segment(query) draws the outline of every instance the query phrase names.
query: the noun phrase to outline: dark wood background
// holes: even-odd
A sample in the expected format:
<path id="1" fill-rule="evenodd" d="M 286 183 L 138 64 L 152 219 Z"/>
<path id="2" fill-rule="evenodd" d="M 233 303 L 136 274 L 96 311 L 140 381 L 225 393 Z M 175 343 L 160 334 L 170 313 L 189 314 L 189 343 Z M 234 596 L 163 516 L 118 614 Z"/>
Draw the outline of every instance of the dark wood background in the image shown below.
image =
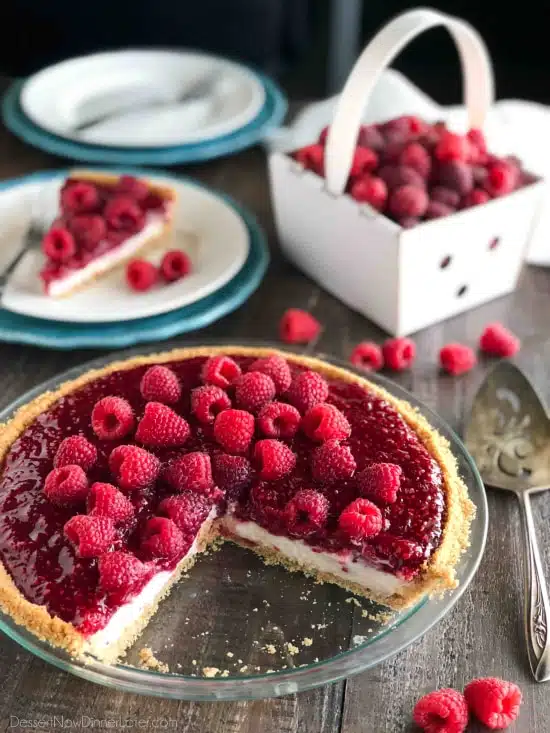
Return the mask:
<path id="1" fill-rule="evenodd" d="M 521 566 L 523 553 L 518 510 L 513 497 L 489 492 L 490 524 L 486 553 L 477 576 L 453 611 L 421 640 L 402 653 L 374 669 L 346 681 L 306 693 L 265 701 L 206 704 L 162 700 L 117 692 L 79 680 L 31 656 L 7 638 L 0 635 L 0 725 L 6 730 L 20 719 L 37 721 L 59 715 L 76 722 L 84 715 L 98 719 L 127 718 L 152 727 L 159 718 L 177 720 L 177 730 L 186 733 L 393 733 L 410 730 L 411 707 L 420 695 L 439 686 L 461 687 L 474 676 L 500 675 L 522 685 L 525 701 L 519 721 L 510 729 L 514 733 L 545 733 L 550 730 L 550 685 L 538 685 L 530 680 L 524 649 L 521 614 L 523 595 Z M 231 339 L 247 338 L 276 339 L 278 319 L 288 306 L 309 308 L 325 326 L 317 348 L 346 359 L 355 343 L 364 339 L 383 340 L 384 334 L 379 329 L 332 298 L 283 260 L 279 253 L 270 205 L 264 153 L 257 149 L 226 160 L 186 168 L 184 172 L 234 196 L 256 214 L 269 235 L 273 260 L 262 286 L 242 308 L 198 334 L 208 338 Z M 416 334 L 419 355 L 413 370 L 397 380 L 460 430 L 472 396 L 488 366 L 485 360 L 470 374 L 458 379 L 440 375 L 437 365 L 438 348 L 454 339 L 474 345 L 485 323 L 500 319 L 525 340 L 521 361 L 549 399 L 549 357 L 550 270 L 526 268 L 517 293 Z M 0 344 L 0 408 L 24 391 L 57 373 L 102 353 L 97 351 L 56 352 L 18 345 Z M 0 128 L 0 179 L 38 170 L 66 166 L 65 162 L 34 151 Z M 550 504 L 546 494 L 534 498 L 537 529 L 550 578 Z M 195 334 L 169 342 L 178 345 L 197 338 Z M 469 730 L 482 731 L 474 723 Z"/>

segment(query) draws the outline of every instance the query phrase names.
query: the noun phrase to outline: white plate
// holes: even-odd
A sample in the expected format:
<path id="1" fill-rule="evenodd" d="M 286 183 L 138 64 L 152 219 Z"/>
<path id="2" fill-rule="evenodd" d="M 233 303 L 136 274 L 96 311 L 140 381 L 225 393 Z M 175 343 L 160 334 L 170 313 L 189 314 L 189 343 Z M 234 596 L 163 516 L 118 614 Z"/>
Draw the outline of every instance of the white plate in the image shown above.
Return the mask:
<path id="1" fill-rule="evenodd" d="M 66 298 L 54 299 L 44 295 L 38 273 L 44 261 L 40 251 L 30 252 L 23 258 L 10 279 L 1 301 L 3 307 L 13 312 L 48 320 L 84 323 L 126 321 L 164 313 L 187 305 L 221 288 L 239 271 L 248 256 L 249 240 L 246 225 L 233 208 L 207 190 L 188 182 L 170 178 L 150 178 L 173 186 L 179 195 L 174 217 L 177 248 L 186 249 L 192 260 L 193 270 L 189 276 L 169 285 L 159 285 L 144 293 L 136 293 L 127 288 L 123 266 L 117 269 L 86 288 Z M 60 185 L 64 179 L 60 178 L 43 183 L 28 183 L 10 189 L 0 194 L 0 220 L 2 227 L 0 234 L 0 268 L 19 247 L 21 233 L 25 228 L 32 208 L 34 218 L 48 224 L 55 218 Z M 159 260 L 165 250 L 174 247 L 174 242 L 166 241 L 149 257 L 152 261 Z"/>
<path id="2" fill-rule="evenodd" d="M 76 141 L 106 146 L 127 147 L 162 147 L 194 143 L 228 134 L 244 126 L 258 115 L 265 101 L 264 87 L 254 73 L 238 64 L 204 54 L 174 51 L 120 51 L 100 53 L 68 60 L 49 67 L 31 77 L 23 86 L 20 100 L 23 111 L 34 123 L 51 133 Z M 204 99 L 178 103 L 179 99 L 201 79 L 215 79 L 211 93 Z M 97 123 L 83 131 L 76 131 L 75 127 L 105 115 L 114 115 L 107 120 Z"/>

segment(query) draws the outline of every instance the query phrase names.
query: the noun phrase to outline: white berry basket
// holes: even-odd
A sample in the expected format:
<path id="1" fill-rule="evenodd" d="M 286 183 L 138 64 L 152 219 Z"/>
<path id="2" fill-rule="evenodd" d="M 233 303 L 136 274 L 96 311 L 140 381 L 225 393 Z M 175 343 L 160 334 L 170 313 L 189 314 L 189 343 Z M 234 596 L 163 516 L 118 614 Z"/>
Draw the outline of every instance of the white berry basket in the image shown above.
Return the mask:
<path id="1" fill-rule="evenodd" d="M 359 57 L 338 100 L 326 142 L 324 179 L 305 169 L 286 153 L 272 152 L 269 157 L 271 187 L 278 234 L 284 251 L 291 261 L 339 299 L 396 336 L 406 335 L 510 292 L 516 285 L 541 199 L 543 182 L 539 181 L 482 205 L 404 229 L 366 204 L 360 204 L 344 193 L 366 102 L 380 74 L 408 42 L 425 30 L 441 25 L 447 28 L 458 49 L 462 65 L 464 94 L 469 126 L 482 129 L 494 97 L 491 61 L 480 35 L 464 21 L 429 9 L 415 9 L 391 20 L 372 40 Z M 415 114 L 409 106 L 402 114 Z"/>

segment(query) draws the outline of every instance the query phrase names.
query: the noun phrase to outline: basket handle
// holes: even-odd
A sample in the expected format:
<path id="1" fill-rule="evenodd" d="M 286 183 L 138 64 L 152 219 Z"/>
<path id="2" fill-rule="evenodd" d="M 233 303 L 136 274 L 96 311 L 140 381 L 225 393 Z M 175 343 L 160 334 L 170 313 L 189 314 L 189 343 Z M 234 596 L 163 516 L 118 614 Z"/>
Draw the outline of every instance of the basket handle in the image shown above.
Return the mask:
<path id="1" fill-rule="evenodd" d="M 407 44 L 422 32 L 441 25 L 447 28 L 454 41 L 460 56 L 463 80 L 463 91 L 470 127 L 482 128 L 494 98 L 494 85 L 491 61 L 486 47 L 481 37 L 471 25 L 457 18 L 426 8 L 420 8 L 403 13 L 392 20 L 377 33 L 359 57 L 338 99 L 335 114 L 328 133 L 325 152 L 325 164 L 326 186 L 329 192 L 337 196 L 344 191 L 352 163 L 365 105 L 381 73 Z"/>

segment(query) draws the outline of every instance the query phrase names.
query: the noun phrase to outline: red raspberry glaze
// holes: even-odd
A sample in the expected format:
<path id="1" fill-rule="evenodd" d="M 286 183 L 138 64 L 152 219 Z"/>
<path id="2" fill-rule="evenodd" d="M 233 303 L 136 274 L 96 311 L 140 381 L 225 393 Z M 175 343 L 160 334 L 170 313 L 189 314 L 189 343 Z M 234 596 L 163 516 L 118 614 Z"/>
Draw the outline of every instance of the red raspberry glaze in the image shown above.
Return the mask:
<path id="1" fill-rule="evenodd" d="M 85 504 L 62 508 L 49 501 L 41 489 L 63 437 L 80 433 L 96 447 L 99 458 L 87 473 L 89 482 L 114 483 L 107 460 L 113 448 L 129 441 L 129 436 L 116 440 L 102 440 L 93 432 L 90 422 L 91 409 L 100 398 L 115 394 L 127 400 L 138 417 L 146 404 L 139 387 L 147 366 L 141 366 L 107 375 L 64 397 L 27 428 L 6 456 L 0 481 L 0 557 L 25 597 L 38 604 L 45 604 L 51 613 L 75 624 L 83 633 L 91 633 L 104 626 L 121 602 L 120 594 L 107 594 L 99 584 L 98 560 L 78 557 L 63 533 L 63 526 L 73 515 L 86 512 Z M 310 465 L 314 443 L 301 432 L 285 441 L 297 457 L 293 471 L 278 480 L 262 482 L 256 476 L 249 485 L 243 483 L 242 498 L 233 511 L 240 520 L 256 520 L 274 534 L 287 535 L 284 508 L 298 491 L 308 489 L 321 492 L 328 500 L 327 519 L 318 533 L 303 539 L 318 550 L 353 552 L 353 557 L 366 556 L 371 563 L 410 579 L 439 544 L 445 515 L 445 506 L 440 469 L 421 442 L 392 406 L 376 395 L 355 384 L 330 379 L 327 402 L 339 409 L 350 423 L 352 434 L 343 444 L 349 446 L 357 463 L 357 473 L 375 462 L 397 462 L 402 468 L 401 487 L 394 504 L 380 505 L 384 524 L 381 533 L 360 545 L 353 545 L 338 530 L 338 516 L 359 494 L 354 476 L 333 486 L 312 481 Z M 161 474 L 154 488 L 125 493 L 134 506 L 135 518 L 117 527 L 113 550 L 135 554 L 149 569 L 132 592 L 138 592 L 155 570 L 174 567 L 178 558 L 146 557 L 140 546 L 143 537 L 139 529 L 154 517 L 164 515 L 159 503 L 174 493 Z M 192 413 L 188 397 L 177 408 L 192 428 L 184 451 L 203 451 L 212 456 L 214 467 L 224 451 L 213 437 L 213 426 L 200 423 Z M 181 383 L 183 396 L 202 384 L 201 374 L 206 358 L 198 357 L 169 364 Z M 181 454 L 181 448 L 149 447 L 164 464 Z M 273 505 L 269 508 L 248 498 L 253 488 L 253 496 L 271 496 Z M 245 373 L 255 359 L 236 355 L 235 361 Z M 241 461 L 253 456 L 254 440 Z M 303 368 L 291 365 L 293 377 Z M 193 539 L 185 536 L 186 549 Z"/>

